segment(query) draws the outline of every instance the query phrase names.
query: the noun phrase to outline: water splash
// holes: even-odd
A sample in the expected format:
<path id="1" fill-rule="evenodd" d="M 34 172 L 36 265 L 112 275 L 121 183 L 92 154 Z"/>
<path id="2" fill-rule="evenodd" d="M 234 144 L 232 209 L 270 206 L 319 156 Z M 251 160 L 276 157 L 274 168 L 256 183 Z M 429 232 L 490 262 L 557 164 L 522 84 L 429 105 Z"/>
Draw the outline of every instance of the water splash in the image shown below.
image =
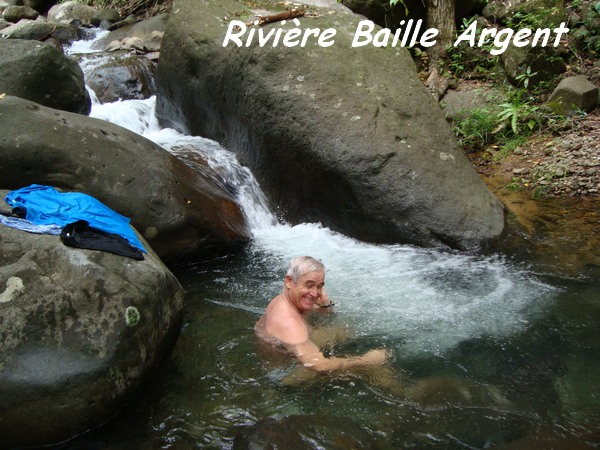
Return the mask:
<path id="1" fill-rule="evenodd" d="M 316 224 L 303 224 L 293 227 L 282 225 L 256 230 L 251 250 L 253 259 L 264 262 L 268 254 L 268 264 L 279 267 L 279 279 L 268 287 L 270 294 L 276 294 L 280 289 L 287 262 L 294 256 L 308 254 L 321 258 L 327 269 L 326 288 L 337 306 L 337 319 L 342 323 L 350 323 L 359 336 L 382 336 L 402 345 L 402 351 L 409 354 L 428 353 L 440 354 L 466 340 L 485 336 L 504 337 L 524 330 L 547 310 L 557 292 L 554 288 L 538 280 L 534 275 L 515 267 L 504 258 L 437 251 L 402 245 L 373 245 L 355 240 Z M 255 306 L 265 306 L 266 296 L 258 299 Z"/>

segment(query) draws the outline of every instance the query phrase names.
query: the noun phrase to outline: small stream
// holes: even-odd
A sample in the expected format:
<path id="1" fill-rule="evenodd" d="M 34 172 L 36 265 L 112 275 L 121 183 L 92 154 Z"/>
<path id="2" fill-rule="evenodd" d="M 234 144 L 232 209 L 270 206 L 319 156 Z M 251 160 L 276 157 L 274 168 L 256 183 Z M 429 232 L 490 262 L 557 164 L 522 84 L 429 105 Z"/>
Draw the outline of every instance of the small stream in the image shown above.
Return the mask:
<path id="1" fill-rule="evenodd" d="M 155 98 L 106 104 L 94 103 L 92 115 L 121 125 L 147 137 L 192 165 L 195 155 L 200 155 L 225 174 L 221 182 L 234 187 L 254 235 L 250 244 L 240 251 L 191 262 L 172 268 L 187 291 L 184 328 L 173 352 L 138 401 L 107 425 L 65 444 L 62 448 L 160 449 L 233 448 L 235 439 L 257 424 L 285 448 L 345 449 L 362 448 L 474 449 L 479 448 L 600 448 L 600 330 L 600 289 L 596 269 L 579 274 L 563 272 L 559 261 L 548 271 L 548 263 L 496 252 L 484 255 L 423 249 L 404 245 L 374 245 L 354 240 L 314 223 L 293 226 L 277 221 L 251 172 L 240 165 L 234 155 L 213 141 L 160 128 L 154 117 Z M 322 259 L 327 269 L 325 286 L 337 305 L 332 311 L 314 314 L 314 327 L 336 330 L 338 338 L 326 351 L 333 354 L 357 354 L 376 347 L 385 347 L 394 354 L 389 368 L 343 376 L 312 376 L 299 370 L 291 360 L 272 361 L 261 352 L 252 329 L 269 300 L 281 291 L 287 261 L 302 253 Z M 83 43 L 71 52 L 85 52 Z M 283 420 L 274 427 L 269 420 Z"/>

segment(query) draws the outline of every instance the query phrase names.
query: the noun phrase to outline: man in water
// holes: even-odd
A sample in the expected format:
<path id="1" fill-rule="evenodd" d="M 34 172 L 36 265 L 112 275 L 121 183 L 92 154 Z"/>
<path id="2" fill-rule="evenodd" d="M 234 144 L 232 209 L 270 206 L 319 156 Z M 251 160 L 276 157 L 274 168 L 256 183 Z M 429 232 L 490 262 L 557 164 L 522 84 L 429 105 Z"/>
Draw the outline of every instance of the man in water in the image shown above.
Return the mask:
<path id="1" fill-rule="evenodd" d="M 307 321 L 308 313 L 316 307 L 328 306 L 331 302 L 324 291 L 325 268 L 321 262 L 309 256 L 301 256 L 293 259 L 290 263 L 285 278 L 283 291 L 271 300 L 264 314 L 257 322 L 255 328 L 257 336 L 272 345 L 286 350 L 293 354 L 304 366 L 318 372 L 326 372 L 351 369 L 357 367 L 380 365 L 385 363 L 388 357 L 388 352 L 380 349 L 370 351 L 361 356 L 353 357 L 325 357 L 318 347 L 309 337 L 309 327 Z"/>

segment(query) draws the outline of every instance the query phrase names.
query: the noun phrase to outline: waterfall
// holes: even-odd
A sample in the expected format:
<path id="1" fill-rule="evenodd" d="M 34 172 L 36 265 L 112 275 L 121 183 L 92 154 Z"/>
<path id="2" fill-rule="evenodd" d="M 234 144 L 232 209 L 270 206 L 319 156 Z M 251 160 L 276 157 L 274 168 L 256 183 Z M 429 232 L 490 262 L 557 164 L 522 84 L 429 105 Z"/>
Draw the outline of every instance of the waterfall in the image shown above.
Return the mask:
<path id="1" fill-rule="evenodd" d="M 173 129 L 160 127 L 154 113 L 156 100 L 155 96 L 145 100 L 130 100 L 101 104 L 92 95 L 93 101 L 92 109 L 90 116 L 112 122 L 143 136 L 154 142 L 193 167 L 197 166 L 197 160 L 206 161 L 213 171 L 220 176 L 219 183 L 229 191 L 235 193 L 251 230 L 255 230 L 278 223 L 276 217 L 269 209 L 267 200 L 258 183 L 249 169 L 241 165 L 233 153 L 225 149 L 215 141 L 201 137 L 184 135 Z"/>

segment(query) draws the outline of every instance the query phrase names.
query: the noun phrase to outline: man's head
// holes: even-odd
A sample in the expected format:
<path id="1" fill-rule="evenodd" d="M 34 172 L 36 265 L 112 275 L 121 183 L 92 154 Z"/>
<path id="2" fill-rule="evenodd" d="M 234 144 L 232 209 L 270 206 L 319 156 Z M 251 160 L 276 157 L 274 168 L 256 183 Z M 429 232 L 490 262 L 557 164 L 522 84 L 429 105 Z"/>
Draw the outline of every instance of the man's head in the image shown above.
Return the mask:
<path id="1" fill-rule="evenodd" d="M 291 261 L 285 278 L 285 297 L 300 311 L 310 311 L 313 307 L 315 303 L 321 296 L 324 284 L 325 270 L 324 266 L 320 261 L 308 256 L 304 256 L 295 258 Z"/>

